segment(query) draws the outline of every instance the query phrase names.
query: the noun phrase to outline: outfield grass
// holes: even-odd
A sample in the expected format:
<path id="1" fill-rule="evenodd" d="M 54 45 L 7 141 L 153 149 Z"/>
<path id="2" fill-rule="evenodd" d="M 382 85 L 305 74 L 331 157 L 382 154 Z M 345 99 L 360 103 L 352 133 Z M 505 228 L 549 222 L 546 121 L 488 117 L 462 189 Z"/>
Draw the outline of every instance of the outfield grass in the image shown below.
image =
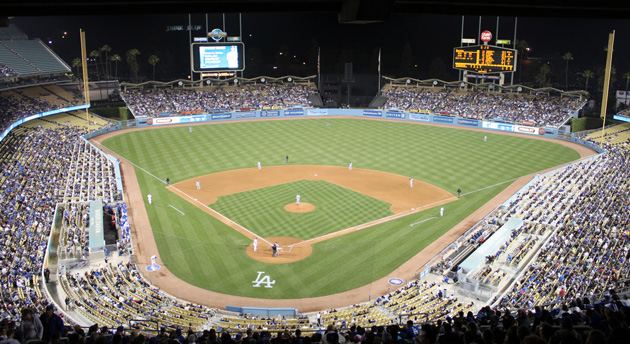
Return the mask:
<path id="1" fill-rule="evenodd" d="M 208 206 L 262 237 L 278 237 L 285 236 L 306 240 L 382 218 L 394 214 L 389 210 L 391 204 L 379 200 L 325 181 L 316 181 L 303 180 L 219 197 L 218 201 Z M 302 195 L 301 202 L 316 205 L 316 209 L 306 213 L 294 213 L 285 211 L 283 206 L 294 201 L 297 193 Z"/>
<path id="2" fill-rule="evenodd" d="M 172 127 L 126 133 L 104 141 L 104 145 L 138 166 L 136 172 L 143 195 L 153 194 L 153 204 L 147 208 L 162 260 L 171 271 L 189 283 L 219 292 L 261 298 L 297 298 L 319 296 L 353 289 L 386 275 L 436 239 L 519 177 L 578 159 L 580 154 L 570 148 L 551 142 L 511 136 L 402 122 L 392 122 L 352 119 L 310 119 L 221 123 L 194 127 L 192 134 L 187 127 Z M 256 166 L 258 160 L 263 166 L 284 165 L 285 154 L 290 156 L 289 164 L 347 166 L 351 160 L 355 167 L 385 171 L 415 178 L 435 185 L 455 194 L 460 187 L 465 195 L 460 200 L 445 205 L 445 215 L 411 227 L 410 224 L 437 216 L 438 210 L 432 209 L 363 230 L 315 244 L 313 254 L 304 260 L 288 264 L 267 264 L 253 260 L 244 253 L 250 240 L 166 189 L 164 179 L 168 176 L 172 183 L 215 172 Z M 256 271 L 264 271 L 277 281 L 273 288 L 252 288 L 252 282 L 257 276 Z M 264 226 L 273 224 L 277 219 L 270 218 Z M 347 210 L 333 217 L 345 217 Z M 488 136 L 488 142 L 483 142 L 483 136 Z M 324 126 L 329 120 L 331 128 Z M 174 207 L 186 214 L 181 215 Z"/>

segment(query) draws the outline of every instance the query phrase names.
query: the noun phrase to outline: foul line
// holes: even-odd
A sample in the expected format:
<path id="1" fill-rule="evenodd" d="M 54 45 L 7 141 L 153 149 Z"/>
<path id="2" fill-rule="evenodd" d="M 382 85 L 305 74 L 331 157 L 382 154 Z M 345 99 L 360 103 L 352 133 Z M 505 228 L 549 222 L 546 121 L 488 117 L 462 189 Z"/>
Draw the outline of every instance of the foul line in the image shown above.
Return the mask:
<path id="1" fill-rule="evenodd" d="M 172 205 L 170 205 L 168 206 L 176 210 L 177 211 L 183 216 L 185 215 L 184 213 Z"/>
<path id="2" fill-rule="evenodd" d="M 436 217 L 430 217 L 432 218 L 428 218 L 424 220 L 411 224 L 410 223 L 410 227 L 414 227 L 413 226 L 427 221 L 438 218 Z"/>
<path id="3" fill-rule="evenodd" d="M 326 240 L 344 233 L 348 233 L 352 231 L 356 231 L 367 228 L 412 214 L 419 212 L 436 205 L 447 203 L 461 197 L 454 196 L 442 200 L 426 204 L 420 207 L 414 208 L 414 210 L 409 210 L 383 218 L 376 220 L 352 227 L 351 227 L 310 239 L 290 245 L 288 246 L 295 246 L 311 242 L 315 243 Z M 475 190 L 467 193 L 462 193 L 462 196 L 469 195 L 478 192 L 504 184 L 513 182 L 527 175 L 511 179 Z"/>
<path id="4" fill-rule="evenodd" d="M 228 218 L 222 214 L 202 203 L 201 202 L 175 187 L 170 185 L 173 190 L 176 190 L 183 195 L 189 198 L 195 203 L 196 203 L 202 207 L 207 209 L 212 213 L 217 215 L 214 217 L 219 217 L 224 223 L 228 224 L 232 224 L 236 226 L 245 231 L 254 237 L 259 237 L 263 241 L 271 245 L 271 243 L 248 229 Z M 141 167 L 122 156 L 116 153 L 116 155 L 130 164 L 135 167 L 141 170 L 145 173 L 160 181 L 165 184 L 167 183 L 163 180 L 154 175 L 145 169 Z M 108 148 L 97 142 L 93 142 L 106 149 Z"/>

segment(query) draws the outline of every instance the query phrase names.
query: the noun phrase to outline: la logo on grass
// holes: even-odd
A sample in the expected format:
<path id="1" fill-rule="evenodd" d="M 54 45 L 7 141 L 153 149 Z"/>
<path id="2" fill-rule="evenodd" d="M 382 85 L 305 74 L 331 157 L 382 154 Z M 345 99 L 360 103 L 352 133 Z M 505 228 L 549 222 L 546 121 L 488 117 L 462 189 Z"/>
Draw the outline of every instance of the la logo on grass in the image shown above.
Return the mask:
<path id="1" fill-rule="evenodd" d="M 266 273 L 263 271 L 257 271 L 258 275 L 255 281 L 252 281 L 253 285 L 253 287 L 260 287 L 261 284 L 267 284 L 263 287 L 268 288 L 272 288 L 276 281 L 275 280 L 271 281 L 271 279 L 269 275 L 261 276 Z"/>

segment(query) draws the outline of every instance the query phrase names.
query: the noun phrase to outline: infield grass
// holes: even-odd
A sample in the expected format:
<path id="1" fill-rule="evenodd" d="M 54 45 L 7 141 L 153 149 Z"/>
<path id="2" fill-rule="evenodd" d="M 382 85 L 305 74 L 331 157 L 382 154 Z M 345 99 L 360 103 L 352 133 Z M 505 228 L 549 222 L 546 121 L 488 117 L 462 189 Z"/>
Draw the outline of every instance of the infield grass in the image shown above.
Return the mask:
<path id="1" fill-rule="evenodd" d="M 209 206 L 215 210 L 262 237 L 276 237 L 285 236 L 306 240 L 382 218 L 394 214 L 389 209 L 391 204 L 379 200 L 325 181 L 316 181 L 303 180 L 219 197 L 218 201 Z M 284 211 L 284 206 L 294 200 L 297 193 L 303 195 L 301 202 L 317 205 L 314 211 L 304 213 L 296 213 Z"/>
<path id="2" fill-rule="evenodd" d="M 258 298 L 300 298 L 321 296 L 353 289 L 385 276 L 443 234 L 506 187 L 517 178 L 578 159 L 579 155 L 576 151 L 556 143 L 527 138 L 410 123 L 351 119 L 310 119 L 219 123 L 197 126 L 189 134 L 187 126 L 128 132 L 106 140 L 103 145 L 137 165 L 136 171 L 158 247 L 161 259 L 172 272 L 189 283 L 218 292 Z M 165 188 L 164 178 L 169 177 L 172 183 L 211 173 L 256 166 L 258 160 L 265 166 L 285 164 L 285 155 L 290 155 L 289 164 L 347 166 L 351 160 L 355 167 L 385 171 L 415 178 L 438 186 L 454 194 L 459 187 L 464 195 L 460 200 L 445 204 L 445 217 L 439 217 L 439 209 L 431 209 L 359 231 L 315 244 L 313 252 L 308 258 L 289 264 L 268 264 L 253 260 L 245 252 L 250 240 Z M 281 219 L 272 217 L 263 221 L 248 219 L 247 210 L 234 210 L 238 201 L 219 200 L 217 204 L 223 211 L 235 211 L 242 221 L 260 221 L 261 232 Z M 265 271 L 276 283 L 273 288 L 253 288 L 252 283 L 258 271 Z M 358 210 L 349 209 L 329 215 L 341 223 L 353 223 Z M 153 194 L 153 205 L 146 204 L 146 193 Z M 261 200 L 268 198 L 261 189 Z M 409 225 L 427 219 L 421 225 Z M 488 142 L 483 142 L 483 136 L 488 136 Z M 328 120 L 333 127 L 324 126 Z"/>

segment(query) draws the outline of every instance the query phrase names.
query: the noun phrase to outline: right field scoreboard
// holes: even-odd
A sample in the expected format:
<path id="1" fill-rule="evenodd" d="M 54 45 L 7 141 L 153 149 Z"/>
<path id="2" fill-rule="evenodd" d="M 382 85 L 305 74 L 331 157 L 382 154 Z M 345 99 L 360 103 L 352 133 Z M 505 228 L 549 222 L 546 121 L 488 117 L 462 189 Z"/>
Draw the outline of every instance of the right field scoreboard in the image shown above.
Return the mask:
<path id="1" fill-rule="evenodd" d="M 481 74 L 515 72 L 516 70 L 517 50 L 489 45 L 477 45 L 475 46 L 467 46 L 454 48 L 453 68 Z"/>

